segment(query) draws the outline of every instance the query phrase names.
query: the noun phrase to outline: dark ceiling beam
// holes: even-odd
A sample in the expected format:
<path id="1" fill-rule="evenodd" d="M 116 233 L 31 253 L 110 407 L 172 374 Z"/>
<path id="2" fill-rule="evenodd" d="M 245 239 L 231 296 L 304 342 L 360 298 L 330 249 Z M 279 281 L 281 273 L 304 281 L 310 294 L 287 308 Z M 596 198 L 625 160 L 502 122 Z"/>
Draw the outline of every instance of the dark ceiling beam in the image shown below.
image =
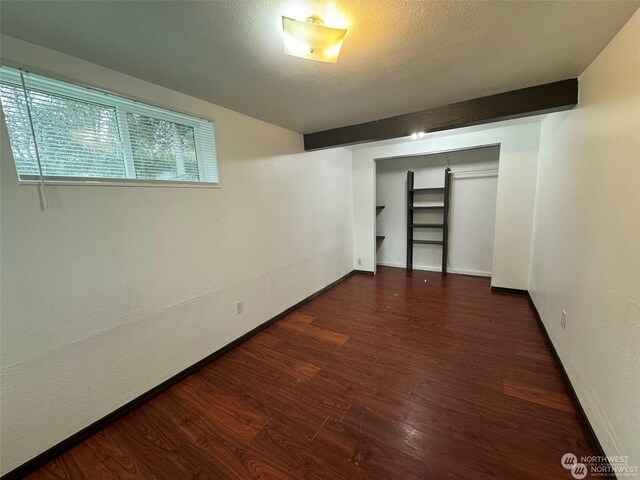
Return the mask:
<path id="1" fill-rule="evenodd" d="M 314 150 L 403 137 L 420 132 L 433 132 L 517 118 L 572 109 L 578 103 L 578 80 L 575 78 L 464 101 L 443 106 L 368 122 L 303 135 L 305 150 Z"/>

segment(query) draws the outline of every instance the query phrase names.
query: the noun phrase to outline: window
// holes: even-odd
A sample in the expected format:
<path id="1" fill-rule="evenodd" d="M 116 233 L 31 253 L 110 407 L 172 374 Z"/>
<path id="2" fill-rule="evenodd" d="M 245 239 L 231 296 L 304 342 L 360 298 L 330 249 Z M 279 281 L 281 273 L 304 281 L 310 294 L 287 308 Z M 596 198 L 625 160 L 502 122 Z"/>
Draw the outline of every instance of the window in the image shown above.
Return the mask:
<path id="1" fill-rule="evenodd" d="M 0 96 L 14 159 L 20 180 L 74 181 L 197 182 L 218 183 L 218 175 L 213 124 L 209 121 L 159 108 L 100 91 L 24 72 L 24 90 L 20 70 L 0 66 Z"/>

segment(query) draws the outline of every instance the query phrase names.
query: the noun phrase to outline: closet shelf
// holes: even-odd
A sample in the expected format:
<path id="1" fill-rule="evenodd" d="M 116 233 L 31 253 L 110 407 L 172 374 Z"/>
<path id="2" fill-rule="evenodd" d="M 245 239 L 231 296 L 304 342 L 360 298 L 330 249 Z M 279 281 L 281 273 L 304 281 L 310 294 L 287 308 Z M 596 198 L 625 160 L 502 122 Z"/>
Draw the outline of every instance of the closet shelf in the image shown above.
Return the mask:
<path id="1" fill-rule="evenodd" d="M 409 225 L 411 226 L 409 227 L 416 228 L 444 228 L 444 224 L 430 223 L 414 223 Z"/>

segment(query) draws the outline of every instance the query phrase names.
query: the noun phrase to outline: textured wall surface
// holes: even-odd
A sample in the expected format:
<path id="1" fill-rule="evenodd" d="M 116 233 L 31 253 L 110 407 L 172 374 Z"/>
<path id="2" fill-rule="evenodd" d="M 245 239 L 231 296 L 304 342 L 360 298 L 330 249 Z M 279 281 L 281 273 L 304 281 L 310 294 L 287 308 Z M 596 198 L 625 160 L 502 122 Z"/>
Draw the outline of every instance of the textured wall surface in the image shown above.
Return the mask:
<path id="1" fill-rule="evenodd" d="M 531 269 L 530 288 L 533 298 L 592 425 L 607 454 L 629 456 L 630 464 L 640 466 L 640 130 L 640 14 L 637 12 L 580 78 L 580 97 L 578 107 L 567 113 L 550 115 L 542 124 Z M 561 329 L 561 310 L 567 311 L 566 329 Z"/>
<path id="2" fill-rule="evenodd" d="M 303 154 L 300 135 L 74 58 L 4 37 L 2 47 L 3 61 L 12 60 L 85 83 L 94 84 L 160 105 L 214 120 L 222 188 L 78 186 L 49 186 L 50 209 L 41 213 L 36 186 L 18 185 L 4 122 L 1 126 L 1 299 L 2 474 L 129 401 L 352 270 L 353 261 L 351 152 L 345 149 Z M 235 315 L 235 301 L 244 300 L 244 313 Z"/>

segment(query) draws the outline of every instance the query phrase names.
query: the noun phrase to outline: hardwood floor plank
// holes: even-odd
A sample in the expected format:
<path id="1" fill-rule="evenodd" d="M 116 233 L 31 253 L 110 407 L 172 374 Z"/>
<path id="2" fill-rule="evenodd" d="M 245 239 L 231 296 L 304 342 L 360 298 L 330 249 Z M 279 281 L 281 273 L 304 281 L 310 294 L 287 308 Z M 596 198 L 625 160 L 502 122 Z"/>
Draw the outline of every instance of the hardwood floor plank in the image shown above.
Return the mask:
<path id="1" fill-rule="evenodd" d="M 316 317 L 295 311 L 286 316 L 283 320 L 292 322 L 308 324 L 313 322 Z"/>
<path id="2" fill-rule="evenodd" d="M 267 423 L 268 418 L 246 406 L 239 397 L 227 394 L 203 396 L 199 387 L 186 381 L 173 388 L 170 392 L 184 403 L 188 403 L 201 416 L 233 437 L 246 442 L 250 441 L 263 427 Z"/>
<path id="3" fill-rule="evenodd" d="M 576 414 L 576 410 L 569 397 L 565 394 L 539 388 L 508 379 L 504 379 L 504 388 L 505 394 L 540 405 L 546 406 L 557 410 L 569 413 Z"/>
<path id="4" fill-rule="evenodd" d="M 316 439 L 316 433 L 311 439 L 298 430 L 274 420 L 269 422 L 251 443 L 262 451 L 270 452 L 272 457 L 297 478 L 313 479 L 362 480 L 371 478 L 366 471 L 325 449 L 320 446 Z"/>
<path id="5" fill-rule="evenodd" d="M 276 328 L 281 328 L 286 329 L 295 333 L 304 335 L 320 341 L 341 346 L 348 340 L 348 336 L 340 333 L 317 327 L 317 326 L 305 323 L 295 322 L 283 322 L 273 326 Z"/>
<path id="6" fill-rule="evenodd" d="M 305 382 L 312 378 L 320 369 L 320 368 L 302 360 L 297 360 L 281 353 L 280 351 L 273 348 L 267 348 L 253 344 L 251 345 L 241 345 L 235 349 L 238 354 L 250 356 L 253 360 L 292 377 L 299 381 Z"/>
<path id="7" fill-rule="evenodd" d="M 526 359 L 533 360 L 541 362 L 548 364 L 553 364 L 554 362 L 553 357 L 549 353 L 546 347 L 540 348 L 531 347 L 530 346 L 523 345 L 516 347 L 516 351 L 517 355 Z"/>
<path id="8" fill-rule="evenodd" d="M 264 384 L 259 377 L 254 376 L 249 373 L 241 378 L 234 373 L 225 369 L 203 371 L 206 381 L 201 384 L 202 394 L 206 396 L 210 387 L 216 389 L 223 388 L 241 397 L 243 401 L 254 409 L 262 412 L 272 420 L 277 420 L 280 424 L 285 425 L 294 430 L 304 433 L 306 439 L 310 439 L 327 417 L 340 418 L 349 407 L 349 403 L 326 392 L 316 390 L 303 383 L 295 385 L 284 386 L 274 391 L 271 384 Z"/>

